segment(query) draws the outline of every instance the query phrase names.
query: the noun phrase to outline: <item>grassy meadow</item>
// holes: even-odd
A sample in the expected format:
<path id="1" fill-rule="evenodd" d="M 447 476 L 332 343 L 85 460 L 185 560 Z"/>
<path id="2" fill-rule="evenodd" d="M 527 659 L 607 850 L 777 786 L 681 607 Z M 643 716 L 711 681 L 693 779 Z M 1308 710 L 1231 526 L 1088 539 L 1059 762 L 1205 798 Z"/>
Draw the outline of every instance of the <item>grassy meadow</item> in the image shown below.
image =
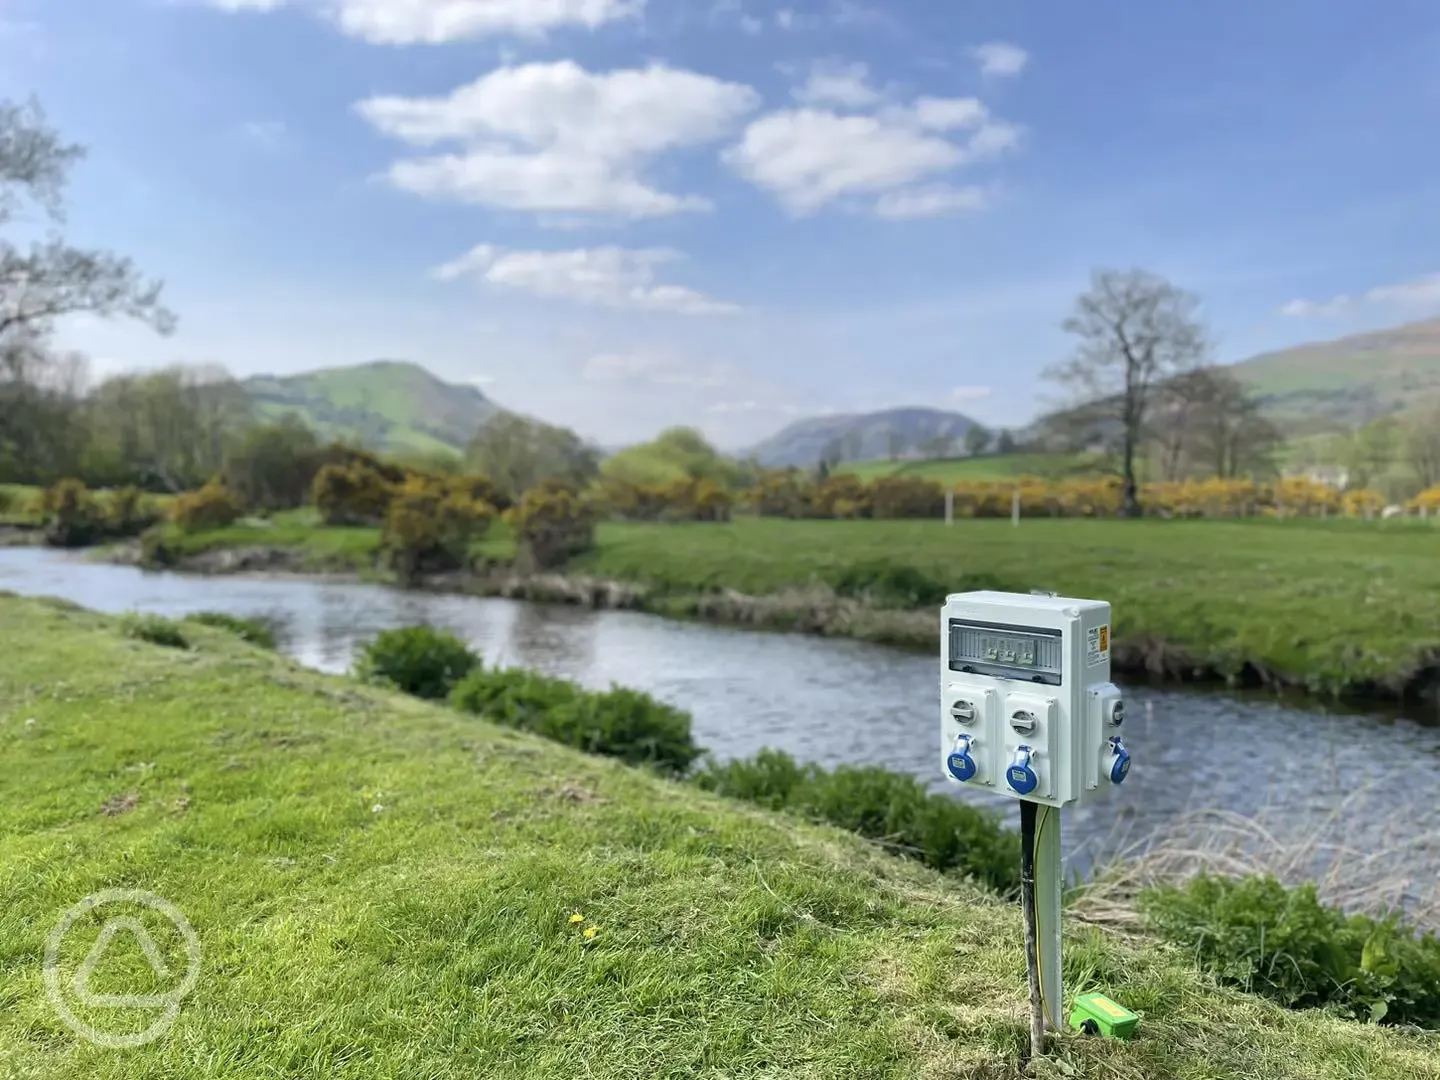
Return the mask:
<path id="1" fill-rule="evenodd" d="M 1013 590 L 1048 589 L 1112 602 L 1117 643 L 1153 641 L 1175 646 L 1222 671 L 1237 671 L 1247 661 L 1293 677 L 1317 691 L 1359 687 L 1367 681 L 1399 680 L 1431 661 L 1440 645 L 1440 608 L 1432 601 L 1440 587 L 1440 529 L 1422 521 L 1032 519 L 1013 527 L 1008 520 L 918 521 L 797 521 L 745 518 L 723 525 L 608 525 L 600 528 L 598 548 L 578 562 L 584 571 L 681 593 L 726 588 L 757 596 L 833 580 L 850 566 L 879 561 L 908 566 L 944 584 L 986 574 Z"/>
<path id="2" fill-rule="evenodd" d="M 843 463 L 835 467 L 834 472 L 852 474 L 867 482 L 882 476 L 913 476 L 949 484 L 965 481 L 990 480 L 1004 480 L 1023 476 L 1060 477 L 1099 475 L 1105 472 L 1103 460 L 1095 454 L 1027 453 L 987 455 L 960 458 L 901 461 L 877 460 Z"/>
<path id="3" fill-rule="evenodd" d="M 317 675 L 220 629 L 184 622 L 188 649 L 167 648 L 123 636 L 120 621 L 56 603 L 0 596 L 0 791 L 0 835 L 0 1075 L 51 1080 L 494 1077 L 1016 1077 L 1026 1041 L 1024 968 L 1018 909 L 841 833 L 784 818 L 352 680 Z M 1440 1049 L 1426 1036 L 1282 1008 L 1211 984 L 1180 951 L 1071 924 L 1066 966 L 1072 991 L 1102 988 L 1144 1016 L 1132 1043 L 1065 1035 L 1034 1071 L 1044 1077 L 1422 1078 L 1440 1076 Z M 201 944 L 200 976 L 167 1035 L 133 1050 L 104 1049 L 76 1038 L 48 1002 L 41 971 L 47 934 L 78 899 L 111 886 L 146 890 L 169 900 L 190 920 Z M 113 950 L 94 974 L 97 993 L 161 992 L 139 951 Z M 100 928 L 92 915 L 66 936 L 61 964 L 77 965 Z M 76 1007 L 82 1019 L 119 1034 L 127 1010 Z M 173 972 L 185 964 L 173 941 L 156 935 Z"/>

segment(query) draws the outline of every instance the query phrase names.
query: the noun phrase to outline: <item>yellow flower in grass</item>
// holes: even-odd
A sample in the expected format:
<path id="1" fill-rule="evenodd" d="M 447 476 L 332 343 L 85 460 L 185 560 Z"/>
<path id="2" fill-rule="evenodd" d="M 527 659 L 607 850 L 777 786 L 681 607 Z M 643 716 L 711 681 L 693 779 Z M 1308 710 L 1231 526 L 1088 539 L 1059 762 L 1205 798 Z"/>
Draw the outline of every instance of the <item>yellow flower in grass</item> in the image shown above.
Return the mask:
<path id="1" fill-rule="evenodd" d="M 598 934 L 599 927 L 591 925 L 584 930 L 583 935 L 587 940 L 592 939 Z"/>
<path id="2" fill-rule="evenodd" d="M 585 918 L 582 913 L 576 912 L 569 917 L 568 922 L 572 925 L 576 925 L 584 922 Z"/>

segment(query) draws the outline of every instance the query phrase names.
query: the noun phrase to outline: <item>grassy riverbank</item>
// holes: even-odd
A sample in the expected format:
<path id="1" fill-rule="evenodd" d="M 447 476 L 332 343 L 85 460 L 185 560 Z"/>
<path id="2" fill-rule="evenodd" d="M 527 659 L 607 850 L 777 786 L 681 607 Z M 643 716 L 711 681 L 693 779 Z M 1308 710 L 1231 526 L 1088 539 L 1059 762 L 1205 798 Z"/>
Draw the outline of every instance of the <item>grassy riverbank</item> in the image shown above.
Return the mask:
<path id="1" fill-rule="evenodd" d="M 848 568 L 878 561 L 904 566 L 942 583 L 984 578 L 1021 591 L 1039 588 L 1108 599 L 1114 605 L 1117 652 L 1130 654 L 1128 667 L 1151 661 L 1173 675 L 1195 667 L 1238 676 L 1250 667 L 1316 692 L 1349 691 L 1360 695 L 1396 692 L 1440 654 L 1440 610 L 1432 601 L 1440 587 L 1440 529 L 1420 522 L 1032 520 L 1015 529 L 1006 521 L 963 521 L 950 528 L 935 522 L 797 522 L 749 518 L 724 526 L 610 526 L 602 532 L 600 546 L 578 566 L 599 576 L 641 582 L 671 594 L 725 588 L 753 595 L 836 581 Z"/>
<path id="2" fill-rule="evenodd" d="M 1015 1076 L 1025 1039 L 1023 962 L 1017 911 L 999 901 L 884 854 L 846 833 L 804 826 L 399 695 L 308 672 L 219 630 L 186 623 L 187 651 L 125 638 L 117 620 L 43 602 L 0 597 L 0 786 L 0 876 L 7 902 L 0 911 L 0 1057 L 6 1076 L 124 1080 L 215 1077 L 798 1076 L 818 1077 Z M 1070 1036 L 1040 1076 L 1426 1077 L 1440 1075 L 1434 1040 L 1312 1013 L 1288 1013 L 1259 999 L 1213 988 L 1180 951 L 1109 940 L 1075 926 L 1068 961 L 1073 987 L 1102 986 L 1145 1015 L 1140 1037 L 1129 1044 Z M 187 916 L 202 942 L 201 975 L 169 1035 L 135 1050 L 106 1050 L 75 1039 L 47 1001 L 40 969 L 46 936 L 63 911 L 86 894 L 117 885 L 159 893 Z M 105 993 L 135 992 L 118 971 L 100 967 Z M 114 1028 L 124 1010 L 96 1009 L 82 1017 Z"/>

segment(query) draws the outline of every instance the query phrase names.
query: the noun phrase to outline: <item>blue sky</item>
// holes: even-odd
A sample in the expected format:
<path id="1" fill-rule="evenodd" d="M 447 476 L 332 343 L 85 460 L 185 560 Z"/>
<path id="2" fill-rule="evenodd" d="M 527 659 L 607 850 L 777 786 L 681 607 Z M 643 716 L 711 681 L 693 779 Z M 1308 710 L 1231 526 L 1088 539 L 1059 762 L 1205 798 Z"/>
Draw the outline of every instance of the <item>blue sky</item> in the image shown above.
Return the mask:
<path id="1" fill-rule="evenodd" d="M 1440 312 L 1440 7 L 1429 0 L 1224 0 L 1143 4 L 1131 0 L 867 3 L 843 0 L 0 0 L 0 97 L 38 95 L 56 125 L 91 151 L 73 179 L 67 229 L 74 242 L 115 247 L 164 279 L 181 328 L 167 341 L 129 327 L 77 321 L 62 332 L 101 372 L 180 361 L 221 363 L 240 376 L 403 356 L 455 381 L 474 380 L 502 404 L 570 425 L 608 444 L 646 437 L 668 423 L 695 423 L 726 447 L 741 446 L 800 416 L 910 404 L 960 409 L 989 424 L 1021 424 L 1055 399 L 1038 373 L 1068 350 L 1059 323 L 1094 265 L 1144 265 L 1201 294 L 1220 360 Z"/>

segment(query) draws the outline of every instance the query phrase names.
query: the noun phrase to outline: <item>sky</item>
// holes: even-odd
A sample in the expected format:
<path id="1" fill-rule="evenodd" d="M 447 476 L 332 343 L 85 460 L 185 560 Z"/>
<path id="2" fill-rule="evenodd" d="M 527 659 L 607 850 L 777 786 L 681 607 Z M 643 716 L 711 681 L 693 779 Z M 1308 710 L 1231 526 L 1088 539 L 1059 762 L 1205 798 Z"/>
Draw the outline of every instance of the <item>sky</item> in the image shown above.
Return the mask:
<path id="1" fill-rule="evenodd" d="M 959 410 L 990 426 L 1018 426 L 1063 399 L 1042 373 L 1070 350 L 1060 324 L 1094 267 L 1146 267 L 1199 295 L 1218 361 L 1440 313 L 1440 7 L 1431 0 L 1085 0 L 891 0 L 235 0 L 0 0 L 0 98 L 37 97 L 63 135 L 89 148 L 69 186 L 66 234 L 73 243 L 116 249 L 164 281 L 180 327 L 169 339 L 123 324 L 74 319 L 60 327 L 61 344 L 89 353 L 95 374 L 181 362 L 220 364 L 236 375 L 282 374 L 385 357 L 415 360 L 451 382 L 472 382 L 504 406 L 567 425 L 608 446 L 641 440 L 670 424 L 694 424 L 724 448 L 743 447 L 800 417 L 910 405 Z"/>

